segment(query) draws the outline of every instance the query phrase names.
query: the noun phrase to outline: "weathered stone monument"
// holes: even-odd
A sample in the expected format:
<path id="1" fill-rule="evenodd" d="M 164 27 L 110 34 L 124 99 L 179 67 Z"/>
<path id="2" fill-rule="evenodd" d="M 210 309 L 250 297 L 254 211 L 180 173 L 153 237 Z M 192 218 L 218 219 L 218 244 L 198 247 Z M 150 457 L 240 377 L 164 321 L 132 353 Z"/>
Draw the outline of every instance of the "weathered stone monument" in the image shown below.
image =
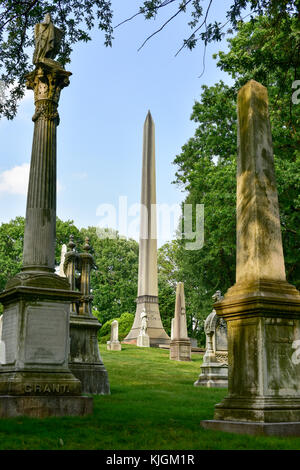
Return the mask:
<path id="1" fill-rule="evenodd" d="M 148 328 L 148 318 L 146 312 L 144 308 L 141 313 L 141 326 L 139 334 L 137 340 L 137 346 L 140 347 L 150 347 L 150 339 L 148 333 L 147 334 Z"/>
<path id="2" fill-rule="evenodd" d="M 158 295 L 157 260 L 157 239 L 156 216 L 156 187 L 155 164 L 155 129 L 153 119 L 149 110 L 144 124 L 143 143 L 143 158 L 142 173 L 141 196 L 141 209 L 139 251 L 138 292 L 136 313 L 132 329 L 123 341 L 136 344 L 141 326 L 141 313 L 144 309 L 147 314 L 148 326 L 147 330 L 150 340 L 150 346 L 157 346 L 160 344 L 169 344 L 170 339 L 166 333 L 162 324 L 159 310 Z"/>
<path id="3" fill-rule="evenodd" d="M 78 286 L 80 293 L 80 297 L 78 301 L 70 304 L 70 350 L 69 365 L 71 372 L 82 382 L 82 389 L 84 393 L 95 394 L 109 394 L 110 390 L 108 374 L 101 358 L 98 342 L 98 331 L 101 326 L 97 319 L 92 315 L 92 305 L 93 297 L 90 290 L 90 274 L 91 270 L 95 264 L 94 258 L 89 252 L 91 248 L 89 244 L 89 240 L 87 236 L 83 247 L 84 253 L 77 253 L 75 250 L 75 244 L 72 235 L 70 239 L 68 246 L 69 250 L 65 255 L 64 270 L 72 288 L 74 289 Z M 79 279 L 76 276 L 77 272 L 80 273 Z"/>
<path id="4" fill-rule="evenodd" d="M 118 321 L 116 320 L 114 320 L 111 325 L 111 334 L 110 341 L 107 342 L 107 350 L 114 351 L 119 351 L 123 348 L 121 348 L 121 344 L 119 340 L 118 327 Z"/>
<path id="5" fill-rule="evenodd" d="M 214 421 L 202 421 L 202 426 L 213 429 L 235 432 L 280 435 L 300 435 L 300 364 L 295 358 L 295 351 L 300 339 L 300 293 L 286 281 L 280 224 L 278 201 L 275 179 L 271 131 L 268 110 L 268 98 L 266 88 L 251 79 L 238 93 L 238 110 L 239 146 L 237 172 L 237 249 L 236 284 L 228 290 L 223 300 L 215 304 L 215 309 L 227 322 L 228 338 L 229 393 L 227 397 L 215 407 Z"/>
<path id="6" fill-rule="evenodd" d="M 206 336 L 206 350 L 203 358 L 203 362 L 201 368 L 201 373 L 198 379 L 194 384 L 196 386 L 227 388 L 228 386 L 228 368 L 227 335 L 227 327 L 224 319 L 217 315 L 217 314 L 214 308 L 204 322 L 204 329 Z M 223 299 L 219 290 L 213 296 L 214 301 L 219 301 Z"/>
<path id="7" fill-rule="evenodd" d="M 56 415 L 79 415 L 92 412 L 92 397 L 81 397 L 81 383 L 71 372 L 68 366 L 69 338 L 69 304 L 79 298 L 79 294 L 71 290 L 68 280 L 55 274 L 56 196 L 56 128 L 59 123 L 58 104 L 61 90 L 69 84 L 70 73 L 54 60 L 60 45 L 62 32 L 53 26 L 49 13 L 43 22 L 35 28 L 34 70 L 27 77 L 27 88 L 34 90 L 35 103 L 34 130 L 28 191 L 24 240 L 23 265 L 21 272 L 8 282 L 5 290 L 0 296 L 0 300 L 4 305 L 2 339 L 5 344 L 5 361 L 0 368 L 0 417 L 24 415 L 41 417 Z"/>
<path id="8" fill-rule="evenodd" d="M 187 328 L 186 311 L 185 306 L 184 285 L 182 282 L 178 282 L 176 290 L 175 317 L 172 321 L 172 326 L 173 326 L 171 334 L 170 351 L 170 359 L 180 361 L 187 361 L 191 360 L 191 342 L 188 337 Z"/>

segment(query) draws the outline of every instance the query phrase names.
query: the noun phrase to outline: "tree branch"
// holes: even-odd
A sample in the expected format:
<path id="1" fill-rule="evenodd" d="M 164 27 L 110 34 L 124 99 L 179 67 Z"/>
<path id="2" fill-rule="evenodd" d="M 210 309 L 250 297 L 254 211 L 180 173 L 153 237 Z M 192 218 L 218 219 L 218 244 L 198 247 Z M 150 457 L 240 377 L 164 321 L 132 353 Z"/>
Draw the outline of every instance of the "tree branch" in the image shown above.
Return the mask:
<path id="1" fill-rule="evenodd" d="M 139 46 L 138 51 L 140 51 L 148 41 L 149 40 L 154 36 L 163 30 L 167 24 L 173 20 L 177 15 L 181 13 L 192 0 L 186 0 L 185 4 L 180 7 L 177 12 L 168 19 L 158 30 L 154 31 L 151 35 L 147 37 L 140 47 Z"/>

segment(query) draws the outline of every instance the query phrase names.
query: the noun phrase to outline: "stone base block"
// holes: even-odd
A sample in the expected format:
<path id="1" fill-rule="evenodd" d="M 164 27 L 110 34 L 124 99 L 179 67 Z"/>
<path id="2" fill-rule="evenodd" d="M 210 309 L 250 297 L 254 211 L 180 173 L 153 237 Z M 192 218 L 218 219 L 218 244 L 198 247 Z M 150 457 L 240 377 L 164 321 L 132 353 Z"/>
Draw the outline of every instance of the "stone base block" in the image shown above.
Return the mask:
<path id="1" fill-rule="evenodd" d="M 170 345 L 170 358 L 171 360 L 182 361 L 190 361 L 191 359 L 191 345 L 190 340 L 171 340 Z"/>
<path id="2" fill-rule="evenodd" d="M 205 429 L 234 433 L 239 434 L 244 434 L 262 436 L 276 436 L 281 437 L 300 436 L 300 422 L 291 422 L 269 423 L 257 423 L 237 421 L 209 420 L 205 421 L 201 421 L 200 425 Z"/>
<path id="3" fill-rule="evenodd" d="M 170 339 L 163 327 L 160 315 L 159 309 L 158 298 L 155 296 L 147 295 L 143 295 L 138 297 L 137 302 L 137 307 L 136 311 L 135 318 L 132 328 L 129 333 L 123 341 L 123 343 L 133 344 L 137 344 L 137 339 L 139 335 L 141 328 L 141 313 L 144 309 L 147 312 L 148 318 L 147 334 L 149 335 L 150 341 L 150 347 L 158 347 L 159 344 L 170 344 Z"/>
<path id="4" fill-rule="evenodd" d="M 137 338 L 137 346 L 140 347 L 150 347 L 150 339 L 148 335 L 146 334 L 144 335 L 139 335 Z"/>
<path id="5" fill-rule="evenodd" d="M 198 386 L 211 388 L 215 387 L 216 388 L 228 388 L 228 369 L 227 365 L 223 364 L 215 363 L 210 364 L 203 364 L 201 367 L 201 373 L 198 379 L 194 384 L 194 386 Z"/>
<path id="6" fill-rule="evenodd" d="M 68 370 L 63 372 L 43 371 L 38 372 L 36 371 L 15 370 L 8 371 L 2 366 L 0 370 L 0 397 L 8 395 L 15 396 L 23 396 L 42 395 L 40 396 L 51 394 L 58 396 L 80 396 L 82 392 L 81 382 Z"/>
<path id="7" fill-rule="evenodd" d="M 77 396 L 73 397 L 59 396 L 0 396 L 0 418 L 11 418 L 19 416 L 25 416 L 37 418 L 43 418 L 55 416 L 85 416 L 93 413 L 93 397 Z"/>
<path id="8" fill-rule="evenodd" d="M 121 351 L 122 347 L 120 342 L 118 341 L 108 341 L 107 344 L 107 350 L 114 351 Z"/>
<path id="9" fill-rule="evenodd" d="M 100 395 L 106 395 L 110 394 L 110 387 L 108 375 L 107 371 L 103 365 L 95 364 L 78 364 L 70 363 L 69 368 L 76 378 L 80 380 L 82 387 L 82 393 Z"/>
<path id="10" fill-rule="evenodd" d="M 223 399 L 221 403 L 215 405 L 214 420 L 231 421 L 241 421 L 267 423 L 290 422 L 300 422 L 300 398 L 296 396 L 284 397 L 249 397 L 245 396 L 241 397 L 229 396 Z"/>

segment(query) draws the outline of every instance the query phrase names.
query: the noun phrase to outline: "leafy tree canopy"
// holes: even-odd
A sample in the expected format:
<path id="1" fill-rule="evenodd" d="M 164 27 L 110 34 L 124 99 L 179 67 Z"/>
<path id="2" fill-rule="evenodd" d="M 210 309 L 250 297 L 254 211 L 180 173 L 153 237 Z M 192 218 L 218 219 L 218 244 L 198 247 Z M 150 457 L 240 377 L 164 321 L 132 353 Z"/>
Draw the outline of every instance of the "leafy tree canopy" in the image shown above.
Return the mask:
<path id="1" fill-rule="evenodd" d="M 178 240 L 174 256 L 177 268 L 176 278 L 185 282 L 186 295 L 189 299 L 190 314 L 199 321 L 200 333 L 203 326 L 203 321 L 212 308 L 212 295 L 217 290 L 221 290 L 223 294 L 235 282 L 236 188 L 237 120 L 236 110 L 237 90 L 251 78 L 261 82 L 269 89 L 269 109 L 272 129 L 276 175 L 287 278 L 289 282 L 299 288 L 300 284 L 300 178 L 299 174 L 300 154 L 300 106 L 292 102 L 292 82 L 300 77 L 299 32 L 295 18 L 285 18 L 283 30 L 274 27 L 270 18 L 260 17 L 257 21 L 239 25 L 238 35 L 229 40 L 230 50 L 226 53 L 220 52 L 217 57 L 219 67 L 228 72 L 235 81 L 234 85 L 230 87 L 220 82 L 211 87 L 203 86 L 201 100 L 195 103 L 191 117 L 198 125 L 194 135 L 182 148 L 182 152 L 174 160 L 177 169 L 175 182 L 189 192 L 185 203 L 205 205 L 205 240 L 202 250 L 187 251 L 185 240 Z"/>
<path id="2" fill-rule="evenodd" d="M 284 21 L 292 15 L 299 20 L 299 0 L 233 0 L 222 22 L 218 22 L 209 16 L 212 7 L 218 0 L 211 0 L 207 3 L 203 0 L 154 0 L 140 1 L 140 6 L 137 12 L 126 19 L 114 28 L 113 23 L 113 12 L 111 0 L 86 0 L 82 1 L 72 0 L 0 0 L 0 79 L 5 88 L 1 88 L 0 115 L 11 119 L 16 115 L 18 102 L 24 94 L 25 82 L 25 76 L 32 69 L 31 59 L 33 42 L 33 26 L 42 21 L 46 13 L 51 13 L 54 24 L 63 30 L 65 34 L 58 60 L 64 65 L 69 62 L 72 49 L 74 44 L 80 41 L 88 42 L 91 38 L 90 32 L 94 28 L 98 28 L 104 32 L 104 44 L 111 47 L 115 28 L 139 15 L 148 20 L 153 19 L 159 21 L 161 9 L 169 11 L 170 15 L 144 42 L 141 47 L 154 35 L 158 33 L 180 14 L 186 14 L 189 27 L 191 31 L 189 37 L 184 39 L 181 49 L 185 48 L 194 49 L 199 41 L 203 41 L 205 45 L 210 42 L 221 40 L 226 33 L 237 29 L 239 23 L 245 15 L 255 22 L 257 16 L 267 15 L 274 26 L 280 28 Z"/>

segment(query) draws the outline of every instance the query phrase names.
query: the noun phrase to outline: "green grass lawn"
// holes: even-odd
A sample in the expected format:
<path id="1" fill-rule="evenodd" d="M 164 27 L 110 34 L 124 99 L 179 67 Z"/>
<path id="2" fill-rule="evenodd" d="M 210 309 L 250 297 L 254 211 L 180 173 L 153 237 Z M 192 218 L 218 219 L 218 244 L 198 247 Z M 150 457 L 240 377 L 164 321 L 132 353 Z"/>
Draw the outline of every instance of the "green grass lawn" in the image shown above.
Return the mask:
<path id="1" fill-rule="evenodd" d="M 169 360 L 169 352 L 164 350 L 141 348 L 129 345 L 122 345 L 123 349 L 119 352 L 106 351 L 106 346 L 100 345 L 101 354 L 109 375 L 111 390 L 111 396 L 98 396 L 94 398 L 94 412 L 92 416 L 75 418 L 71 417 L 39 419 L 25 418 L 4 419 L 0 420 L 0 450 L 22 449 L 33 450 L 39 449 L 94 450 L 106 449 L 111 450 L 136 450 L 147 449 L 151 450 L 246 449 L 300 449 L 300 438 L 279 438 L 255 437 L 203 430 L 199 424 L 201 420 L 213 418 L 214 404 L 218 403 L 226 393 L 226 390 L 198 388 L 192 385 L 200 373 L 201 355 L 193 354 L 191 363 L 182 363 Z"/>

